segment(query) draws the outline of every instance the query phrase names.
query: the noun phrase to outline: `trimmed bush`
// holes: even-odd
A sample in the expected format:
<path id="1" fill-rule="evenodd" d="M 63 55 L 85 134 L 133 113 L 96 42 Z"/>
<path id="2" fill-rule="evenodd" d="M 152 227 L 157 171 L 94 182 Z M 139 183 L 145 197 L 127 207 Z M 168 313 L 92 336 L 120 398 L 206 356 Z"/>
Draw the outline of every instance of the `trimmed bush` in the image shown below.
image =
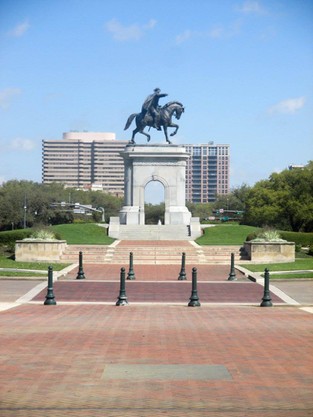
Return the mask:
<path id="1" fill-rule="evenodd" d="M 294 242 L 296 245 L 300 245 L 303 247 L 305 247 L 313 245 L 313 233 L 296 232 L 282 231 L 284 232 L 280 232 L 281 237 L 286 240 L 290 242 Z"/>
<path id="2" fill-rule="evenodd" d="M 29 229 L 21 229 L 17 230 L 0 232 L 0 246 L 6 246 L 10 249 L 12 250 L 14 249 L 16 240 L 22 240 L 31 236 L 33 230 Z"/>

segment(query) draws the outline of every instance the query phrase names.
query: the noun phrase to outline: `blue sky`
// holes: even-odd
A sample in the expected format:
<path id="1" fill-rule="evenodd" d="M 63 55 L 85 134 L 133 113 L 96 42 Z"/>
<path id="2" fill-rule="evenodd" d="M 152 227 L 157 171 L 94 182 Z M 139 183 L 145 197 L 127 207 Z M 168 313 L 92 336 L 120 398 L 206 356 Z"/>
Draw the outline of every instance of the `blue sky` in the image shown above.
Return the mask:
<path id="1" fill-rule="evenodd" d="M 313 0 L 182 0 L 160 1 L 140 0 L 130 2 L 125 0 L 0 0 L 0 182 L 16 178 L 41 182 L 41 139 L 61 139 L 64 131 L 77 130 L 116 132 L 117 139 L 128 140 L 131 136 L 131 129 L 123 131 L 128 115 L 140 111 L 144 98 L 157 87 L 169 95 L 159 103 L 175 100 L 181 101 L 185 107 L 185 112 L 179 122 L 180 129 L 173 139 L 174 144 L 203 143 L 231 144 L 231 187 L 254 183 L 286 168 L 291 164 L 304 164 L 313 158 Z M 153 130 L 152 142 L 164 142 L 163 134 Z M 137 135 L 136 143 L 146 143 L 146 139 Z"/>

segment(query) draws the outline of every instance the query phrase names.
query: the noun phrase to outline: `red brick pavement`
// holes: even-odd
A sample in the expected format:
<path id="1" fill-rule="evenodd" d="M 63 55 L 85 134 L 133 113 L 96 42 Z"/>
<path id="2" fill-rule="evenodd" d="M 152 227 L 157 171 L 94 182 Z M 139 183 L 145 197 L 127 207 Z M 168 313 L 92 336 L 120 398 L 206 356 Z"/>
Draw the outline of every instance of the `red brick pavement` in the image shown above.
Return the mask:
<path id="1" fill-rule="evenodd" d="M 181 265 L 134 265 L 134 271 L 136 276 L 136 280 L 141 281 L 152 281 L 177 280 L 181 269 Z M 84 264 L 83 267 L 84 272 L 87 279 L 96 280 L 119 280 L 121 267 L 124 267 L 127 273 L 129 269 L 129 265 L 103 264 Z M 195 265 L 197 268 L 197 273 L 198 281 L 226 281 L 230 272 L 230 266 L 224 265 Z M 61 279 L 76 279 L 78 268 L 73 270 Z M 188 265 L 185 269 L 188 280 L 191 280 L 192 274 L 192 267 Z M 236 270 L 236 274 L 237 280 L 249 281 L 242 273 Z"/>
<path id="2" fill-rule="evenodd" d="M 210 416 L 237 417 L 307 417 L 313 415 L 312 385 L 313 381 L 313 341 L 312 337 L 313 327 L 312 315 L 291 307 L 260 308 L 256 307 L 212 307 L 190 308 L 182 306 L 142 306 L 120 307 L 104 305 L 58 305 L 54 306 L 25 305 L 0 313 L 0 359 L 1 363 L 0 384 L 0 417 L 108 417 L 149 417 L 154 416 L 189 417 Z M 140 373 L 140 365 L 221 365 L 231 374 L 231 379 L 212 379 L 204 380 L 190 379 L 187 374 L 185 380 L 140 378 L 106 379 L 106 366 L 116 364 L 137 365 Z"/>
<path id="3" fill-rule="evenodd" d="M 191 283 L 186 281 L 166 282 L 150 282 L 126 281 L 126 292 L 129 303 L 134 302 L 188 303 L 191 295 Z M 92 282 L 85 280 L 70 281 L 72 282 L 64 281 L 54 283 L 54 293 L 56 301 L 87 302 L 110 302 L 115 303 L 119 294 L 120 285 L 118 281 L 112 282 L 102 282 L 98 281 Z M 202 282 L 198 284 L 198 294 L 200 302 L 211 303 L 261 303 L 263 295 L 263 287 L 253 282 L 230 282 L 206 283 Z M 47 293 L 46 288 L 36 296 L 32 301 L 44 301 Z M 272 294 L 271 297 L 274 302 L 283 302 L 276 295 Z"/>

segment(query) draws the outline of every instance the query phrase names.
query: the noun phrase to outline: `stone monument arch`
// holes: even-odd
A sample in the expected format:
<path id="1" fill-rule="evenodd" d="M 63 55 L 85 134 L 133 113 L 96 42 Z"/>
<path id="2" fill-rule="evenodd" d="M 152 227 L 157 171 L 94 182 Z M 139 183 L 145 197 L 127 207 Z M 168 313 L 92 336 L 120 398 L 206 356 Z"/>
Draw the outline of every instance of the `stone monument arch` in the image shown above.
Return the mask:
<path id="1" fill-rule="evenodd" d="M 172 239 L 183 238 L 182 233 L 185 233 L 185 239 L 201 235 L 199 220 L 198 218 L 192 218 L 191 214 L 185 205 L 186 181 L 186 161 L 190 156 L 186 151 L 185 147 L 174 145 L 162 145 L 158 144 L 150 145 L 142 145 L 128 144 L 124 151 L 120 153 L 124 160 L 124 204 L 119 214 L 119 218 L 110 218 L 109 236 L 117 238 L 121 238 L 121 231 L 130 230 L 134 230 L 134 226 L 137 226 L 136 234 L 145 227 L 150 228 L 145 223 L 145 212 L 144 208 L 145 200 L 145 188 L 150 181 L 158 181 L 164 186 L 164 200 L 165 206 L 164 221 L 164 225 L 160 225 L 157 231 L 158 239 L 162 240 L 162 232 L 172 230 Z M 153 238 L 153 234 L 151 230 L 150 236 Z M 179 230 L 184 231 L 179 234 Z"/>

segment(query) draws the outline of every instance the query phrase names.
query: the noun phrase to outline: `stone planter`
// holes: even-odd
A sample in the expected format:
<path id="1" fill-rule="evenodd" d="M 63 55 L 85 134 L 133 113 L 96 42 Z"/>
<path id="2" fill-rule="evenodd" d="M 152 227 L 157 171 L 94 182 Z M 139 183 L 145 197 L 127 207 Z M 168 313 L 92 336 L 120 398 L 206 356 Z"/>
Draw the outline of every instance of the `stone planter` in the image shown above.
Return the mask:
<path id="1" fill-rule="evenodd" d="M 251 261 L 258 262 L 295 262 L 295 243 L 291 242 L 253 242 L 249 241 L 244 243 L 244 248 L 249 257 Z"/>
<path id="2" fill-rule="evenodd" d="M 17 240 L 15 247 L 15 260 L 18 261 L 28 261 L 26 262 L 41 261 L 48 262 L 50 261 L 57 262 L 61 260 L 61 257 L 68 243 L 64 240 Z"/>

